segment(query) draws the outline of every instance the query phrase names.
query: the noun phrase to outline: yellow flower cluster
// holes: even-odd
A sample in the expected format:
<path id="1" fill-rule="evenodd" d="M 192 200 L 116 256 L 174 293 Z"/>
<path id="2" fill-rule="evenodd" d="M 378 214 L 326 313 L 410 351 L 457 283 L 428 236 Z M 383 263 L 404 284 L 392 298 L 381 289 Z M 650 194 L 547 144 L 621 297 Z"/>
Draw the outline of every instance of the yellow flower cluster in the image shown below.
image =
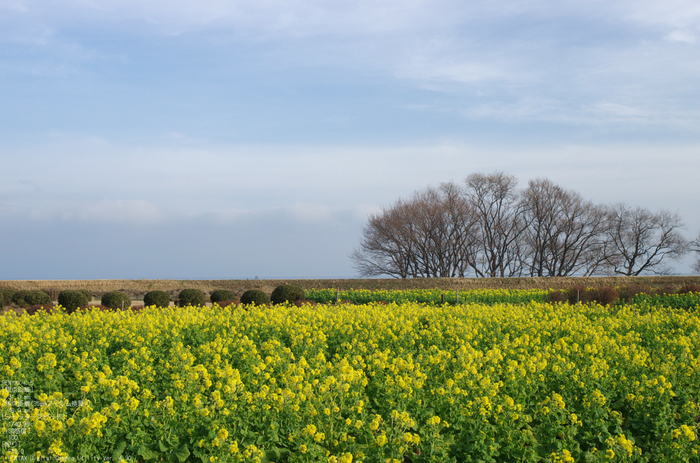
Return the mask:
<path id="1" fill-rule="evenodd" d="M 543 303 L 436 305 L 407 302 L 390 304 L 290 306 L 244 310 L 216 307 L 148 308 L 139 313 L 93 311 L 68 315 L 59 312 L 31 317 L 8 315 L 0 318 L 0 380 L 1 411 L 8 417 L 0 427 L 0 440 L 16 442 L 16 449 L 5 450 L 1 461 L 15 461 L 18 450 L 59 458 L 109 455 L 116 460 L 139 453 L 145 460 L 171 459 L 213 461 L 365 462 L 417 460 L 434 463 L 485 460 L 552 461 L 674 461 L 678 455 L 698 455 L 697 418 L 700 414 L 700 318 L 696 313 L 676 310 L 639 311 L 632 307 L 569 306 Z"/>

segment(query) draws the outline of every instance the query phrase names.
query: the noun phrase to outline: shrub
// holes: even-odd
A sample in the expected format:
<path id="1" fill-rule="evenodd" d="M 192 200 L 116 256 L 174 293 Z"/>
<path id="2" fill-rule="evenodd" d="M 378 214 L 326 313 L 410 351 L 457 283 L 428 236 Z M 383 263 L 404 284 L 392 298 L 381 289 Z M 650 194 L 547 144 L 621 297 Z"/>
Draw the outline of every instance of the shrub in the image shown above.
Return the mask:
<path id="1" fill-rule="evenodd" d="M 240 299 L 241 300 L 241 304 L 246 305 L 252 304 L 259 305 L 265 305 L 270 303 L 270 299 L 268 295 L 261 290 L 251 289 L 243 293 Z"/>
<path id="2" fill-rule="evenodd" d="M 653 293 L 653 289 L 650 285 L 634 284 L 621 288 L 620 292 L 620 296 L 623 301 L 629 304 L 637 295 L 641 294 L 652 295 Z"/>
<path id="3" fill-rule="evenodd" d="M 611 287 L 607 287 L 591 288 L 587 290 L 587 292 L 592 301 L 597 303 L 601 305 L 610 305 L 614 304 L 619 301 L 620 297 L 619 292 L 616 288 Z"/>
<path id="4" fill-rule="evenodd" d="M 653 295 L 662 295 L 675 294 L 676 292 L 675 288 L 671 285 L 668 285 L 668 284 L 654 290 Z"/>
<path id="5" fill-rule="evenodd" d="M 149 292 L 144 295 L 144 306 L 154 306 L 164 308 L 169 307 L 170 303 L 170 294 L 167 292 L 158 290 L 154 290 Z"/>
<path id="6" fill-rule="evenodd" d="M 116 309 L 129 308 L 131 304 L 131 300 L 129 296 L 125 293 L 120 291 L 112 291 L 104 294 L 101 299 L 101 305 L 108 307 L 112 309 Z"/>
<path id="7" fill-rule="evenodd" d="M 38 311 L 42 310 L 48 312 L 46 313 L 51 313 L 54 311 L 55 307 L 52 303 L 47 303 L 49 304 L 42 304 L 32 305 L 28 307 L 25 309 L 25 313 L 29 315 L 35 315 Z"/>
<path id="8" fill-rule="evenodd" d="M 89 304 L 89 300 L 84 291 L 74 290 L 63 290 L 58 295 L 58 304 L 64 308 L 66 312 L 70 314 L 80 307 L 87 307 Z"/>
<path id="9" fill-rule="evenodd" d="M 76 290 L 82 293 L 87 297 L 88 303 L 93 300 L 93 296 L 91 291 L 86 289 L 82 289 L 80 290 Z"/>
<path id="10" fill-rule="evenodd" d="M 14 293 L 11 299 L 12 303 L 21 307 L 26 307 L 27 305 L 24 299 L 27 294 L 30 291 L 26 290 L 20 290 L 15 292 Z"/>
<path id="11" fill-rule="evenodd" d="M 586 303 L 591 301 L 590 297 L 589 299 L 590 294 L 587 294 L 585 286 L 581 285 L 576 285 L 566 290 L 566 294 L 568 301 L 571 305 L 578 303 Z"/>
<path id="12" fill-rule="evenodd" d="M 678 289 L 677 293 L 680 294 L 686 294 L 691 292 L 694 293 L 700 293 L 700 285 L 696 285 L 692 284 L 690 285 L 685 285 Z"/>
<path id="13" fill-rule="evenodd" d="M 614 304 L 620 300 L 620 292 L 615 287 L 604 287 L 606 286 L 588 288 L 578 285 L 566 290 L 565 296 L 553 295 L 554 292 L 550 292 L 550 301 L 554 301 L 558 299 L 567 300 L 571 304 L 575 304 L 578 302 L 585 304 L 597 303 L 601 305 L 609 305 Z"/>
<path id="14" fill-rule="evenodd" d="M 275 304 L 293 303 L 304 298 L 304 291 L 301 287 L 294 285 L 284 284 L 275 288 L 272 293 L 270 297 L 271 302 Z"/>
<path id="15" fill-rule="evenodd" d="M 205 306 L 205 297 L 202 291 L 195 289 L 183 289 L 178 296 L 178 303 L 180 307 L 191 306 Z"/>
<path id="16" fill-rule="evenodd" d="M 12 302 L 12 298 L 15 292 L 14 290 L 8 289 L 0 289 L 0 308 L 2 308 L 6 305 L 11 303 Z"/>
<path id="17" fill-rule="evenodd" d="M 233 292 L 229 290 L 216 290 L 211 293 L 210 298 L 211 303 L 219 303 L 223 301 L 235 301 L 237 298 Z"/>
<path id="18" fill-rule="evenodd" d="M 550 290 L 547 295 L 547 302 L 553 303 L 562 302 L 566 302 L 568 299 L 568 295 L 566 290 Z"/>
<path id="19" fill-rule="evenodd" d="M 219 307 L 224 308 L 231 306 L 235 308 L 239 306 L 239 302 L 236 300 L 222 300 L 215 303 L 219 306 Z"/>
<path id="20" fill-rule="evenodd" d="M 48 304 L 52 303 L 51 297 L 46 292 L 38 290 L 20 290 L 15 293 L 12 298 L 12 302 L 21 307 L 25 307 L 35 305 Z"/>

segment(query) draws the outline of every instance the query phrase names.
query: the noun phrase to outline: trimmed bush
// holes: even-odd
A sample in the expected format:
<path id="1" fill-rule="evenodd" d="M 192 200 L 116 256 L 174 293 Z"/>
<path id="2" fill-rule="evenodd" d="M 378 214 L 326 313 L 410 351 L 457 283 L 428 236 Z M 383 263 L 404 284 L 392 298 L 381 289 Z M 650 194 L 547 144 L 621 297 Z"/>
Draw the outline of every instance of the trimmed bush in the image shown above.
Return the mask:
<path id="1" fill-rule="evenodd" d="M 101 305 L 108 307 L 112 309 L 116 309 L 129 308 L 131 304 L 131 300 L 129 296 L 125 293 L 120 291 L 112 291 L 104 294 L 101 299 Z"/>
<path id="2" fill-rule="evenodd" d="M 80 290 L 76 290 L 83 293 L 87 297 L 88 303 L 93 300 L 93 296 L 91 291 L 86 289 L 82 289 Z"/>
<path id="3" fill-rule="evenodd" d="M 247 291 L 243 293 L 240 300 L 242 305 L 248 305 L 252 304 L 259 305 L 265 305 L 270 303 L 270 299 L 267 294 L 260 290 L 252 289 Z"/>
<path id="4" fill-rule="evenodd" d="M 232 291 L 228 290 L 216 290 L 211 293 L 210 298 L 211 303 L 218 303 L 224 301 L 233 301 L 237 299 L 236 295 Z"/>
<path id="5" fill-rule="evenodd" d="M 11 303 L 12 302 L 12 298 L 15 293 L 15 291 L 10 289 L 0 289 L 0 308 L 2 308 L 6 305 Z"/>
<path id="6" fill-rule="evenodd" d="M 89 300 L 84 291 L 76 290 L 63 290 L 58 295 L 58 304 L 64 308 L 69 315 L 80 307 L 87 307 L 89 304 Z"/>
<path id="7" fill-rule="evenodd" d="M 154 306 L 164 308 L 169 307 L 170 303 L 170 294 L 164 291 L 155 290 L 149 292 L 144 295 L 144 306 Z"/>
<path id="8" fill-rule="evenodd" d="M 271 302 L 275 304 L 293 303 L 304 298 L 304 291 L 301 287 L 294 285 L 284 284 L 275 288 L 272 293 L 270 297 Z"/>
<path id="9" fill-rule="evenodd" d="M 180 307 L 191 306 L 205 306 L 205 297 L 202 291 L 195 289 L 183 289 L 178 296 L 178 303 Z"/>
<path id="10" fill-rule="evenodd" d="M 21 307 L 27 307 L 28 305 L 25 301 L 24 299 L 26 295 L 27 295 L 29 291 L 27 290 L 20 290 L 13 293 L 11 300 L 12 303 Z"/>
<path id="11" fill-rule="evenodd" d="M 12 298 L 12 302 L 21 307 L 26 307 L 36 305 L 51 304 L 52 302 L 51 297 L 46 292 L 38 290 L 20 290 L 15 293 Z"/>

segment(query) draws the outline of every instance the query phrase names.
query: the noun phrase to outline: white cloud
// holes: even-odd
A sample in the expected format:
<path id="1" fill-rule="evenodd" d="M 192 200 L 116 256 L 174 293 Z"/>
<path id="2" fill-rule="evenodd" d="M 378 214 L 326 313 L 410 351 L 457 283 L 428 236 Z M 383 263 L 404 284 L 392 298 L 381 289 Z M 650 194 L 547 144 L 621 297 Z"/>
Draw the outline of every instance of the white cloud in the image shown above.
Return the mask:
<path id="1" fill-rule="evenodd" d="M 382 210 L 382 206 L 375 204 L 361 204 L 356 206 L 354 210 L 354 217 L 365 222 L 370 215 L 375 215 L 379 214 Z M 389 207 L 389 204 L 384 205 Z"/>
<path id="2" fill-rule="evenodd" d="M 241 223 L 243 221 L 253 216 L 252 211 L 243 209 L 226 208 L 224 209 L 219 209 L 205 212 L 204 216 L 212 218 L 215 222 L 227 224 Z M 195 217 L 198 215 L 191 212 L 191 217 Z"/>
<path id="3" fill-rule="evenodd" d="M 662 2 L 654 0 L 629 0 L 619 3 L 623 6 L 625 14 L 633 20 L 645 25 L 660 25 L 666 27 L 683 29 L 690 27 L 697 28 L 700 24 L 700 6 L 697 1 L 691 0 L 666 0 Z M 616 2 L 612 2 L 612 7 L 617 9 Z"/>
<path id="4" fill-rule="evenodd" d="M 501 170 L 523 176 L 523 181 L 539 176 L 556 175 L 567 186 L 616 201 L 637 197 L 644 202 L 659 198 L 686 200 L 700 195 L 694 176 L 700 169 L 700 146 L 693 144 L 671 146 L 656 144 L 613 144 L 564 145 L 556 143 L 534 145 L 446 143 L 403 146 L 225 145 L 202 144 L 198 147 L 186 148 L 171 145 L 134 147 L 101 140 L 85 141 L 50 143 L 19 151 L 3 149 L 9 156 L 0 175 L 0 193 L 3 215 L 26 215 L 33 211 L 36 217 L 143 223 L 181 218 L 207 217 L 224 223 L 248 223 L 279 212 L 292 219 L 305 222 L 326 222 L 340 213 L 349 213 L 361 219 L 413 191 L 451 180 L 459 182 L 471 173 Z M 609 117 L 635 117 L 635 109 L 601 102 L 595 110 L 612 113 Z M 75 157 L 73 163 L 64 162 L 69 154 Z"/>
<path id="5" fill-rule="evenodd" d="M 332 210 L 328 205 L 319 203 L 313 203 L 297 202 L 285 208 L 286 212 L 295 220 L 303 222 L 312 223 L 325 222 L 331 220 L 332 216 Z"/>
<path id="6" fill-rule="evenodd" d="M 643 111 L 637 108 L 626 105 L 609 102 L 600 102 L 593 104 L 590 108 L 591 112 L 597 115 L 601 115 L 595 119 L 610 120 L 636 120 L 645 119 L 648 115 Z"/>
<path id="7" fill-rule="evenodd" d="M 679 42 L 684 43 L 693 44 L 697 43 L 697 36 L 693 33 L 687 31 L 681 30 L 676 30 L 669 33 L 665 36 L 665 39 L 672 42 Z"/>
<path id="8" fill-rule="evenodd" d="M 461 2 L 450 0 L 408 2 L 397 0 L 350 1 L 312 0 L 165 1 L 107 0 L 101 1 L 65 0 L 50 2 L 24 2 L 22 8 L 14 8 L 7 21 L 13 31 L 26 29 L 23 40 L 34 41 L 48 50 L 48 56 L 27 63 L 18 61 L 0 64 L 3 70 L 38 75 L 68 75 L 92 71 L 87 63 L 106 61 L 129 62 L 128 51 L 109 52 L 102 46 L 70 31 L 91 27 L 115 29 L 114 36 L 137 36 L 140 41 L 152 34 L 192 34 L 192 39 L 209 40 L 221 47 L 254 43 L 263 47 L 254 64 L 242 62 L 242 66 L 285 69 L 343 70 L 392 78 L 401 85 L 469 98 L 459 109 L 447 103 L 436 104 L 439 111 L 498 120 L 544 120 L 586 125 L 617 121 L 659 124 L 659 114 L 672 113 L 670 124 L 693 125 L 699 123 L 686 95 L 676 96 L 681 87 L 689 94 L 697 93 L 698 60 L 689 48 L 674 46 L 677 42 L 695 43 L 700 32 L 700 9 L 696 2 L 680 0 L 665 2 L 620 0 L 614 1 L 529 1 Z M 637 113 L 611 117 L 612 111 L 599 108 L 597 102 L 635 109 Z"/>
<path id="9" fill-rule="evenodd" d="M 66 212 L 62 215 L 64 220 L 69 220 L 75 217 L 82 221 L 94 221 L 106 223 L 152 224 L 161 221 L 165 216 L 158 206 L 150 202 L 141 200 L 103 200 L 95 202 L 89 202 L 82 204 L 75 212 Z"/>

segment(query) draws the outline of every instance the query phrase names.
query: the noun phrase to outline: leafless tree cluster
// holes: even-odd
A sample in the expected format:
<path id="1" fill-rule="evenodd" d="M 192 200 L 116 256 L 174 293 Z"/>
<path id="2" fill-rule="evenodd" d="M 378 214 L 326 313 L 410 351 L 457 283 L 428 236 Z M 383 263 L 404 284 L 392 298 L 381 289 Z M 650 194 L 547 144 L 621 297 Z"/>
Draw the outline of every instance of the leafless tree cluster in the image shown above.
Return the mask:
<path id="1" fill-rule="evenodd" d="M 470 259 L 476 245 L 476 219 L 468 202 L 464 201 L 462 192 L 454 183 L 442 184 L 438 189 L 429 188 L 424 191 L 416 193 L 408 201 L 400 200 L 390 207 L 384 209 L 378 214 L 370 216 L 369 221 L 364 230 L 361 247 L 351 255 L 362 275 L 387 275 L 404 278 L 409 277 L 464 277 L 469 273 Z"/>
<path id="2" fill-rule="evenodd" d="M 693 268 L 696 272 L 700 273 L 700 233 L 699 233 L 697 238 L 690 243 L 691 249 L 691 251 L 697 254 L 697 259 L 695 263 L 694 264 Z"/>
<path id="3" fill-rule="evenodd" d="M 598 275 L 605 274 L 636 275 L 647 273 L 668 273 L 667 261 L 680 259 L 690 248 L 700 254 L 700 236 L 690 244 L 680 233 L 684 225 L 681 216 L 664 210 L 653 212 L 641 207 L 632 208 L 624 204 L 605 206 L 587 201 L 576 192 L 562 188 L 546 178 L 530 181 L 526 189 L 519 190 L 516 177 L 499 172 L 489 174 L 472 174 L 460 185 L 450 182 L 418 192 L 406 200 L 401 200 L 371 216 L 364 229 L 360 245 L 350 256 L 362 276 L 388 275 L 399 278 L 418 277 L 464 277 L 470 275 L 482 277 Z M 700 258 L 696 266 L 700 272 Z"/>

